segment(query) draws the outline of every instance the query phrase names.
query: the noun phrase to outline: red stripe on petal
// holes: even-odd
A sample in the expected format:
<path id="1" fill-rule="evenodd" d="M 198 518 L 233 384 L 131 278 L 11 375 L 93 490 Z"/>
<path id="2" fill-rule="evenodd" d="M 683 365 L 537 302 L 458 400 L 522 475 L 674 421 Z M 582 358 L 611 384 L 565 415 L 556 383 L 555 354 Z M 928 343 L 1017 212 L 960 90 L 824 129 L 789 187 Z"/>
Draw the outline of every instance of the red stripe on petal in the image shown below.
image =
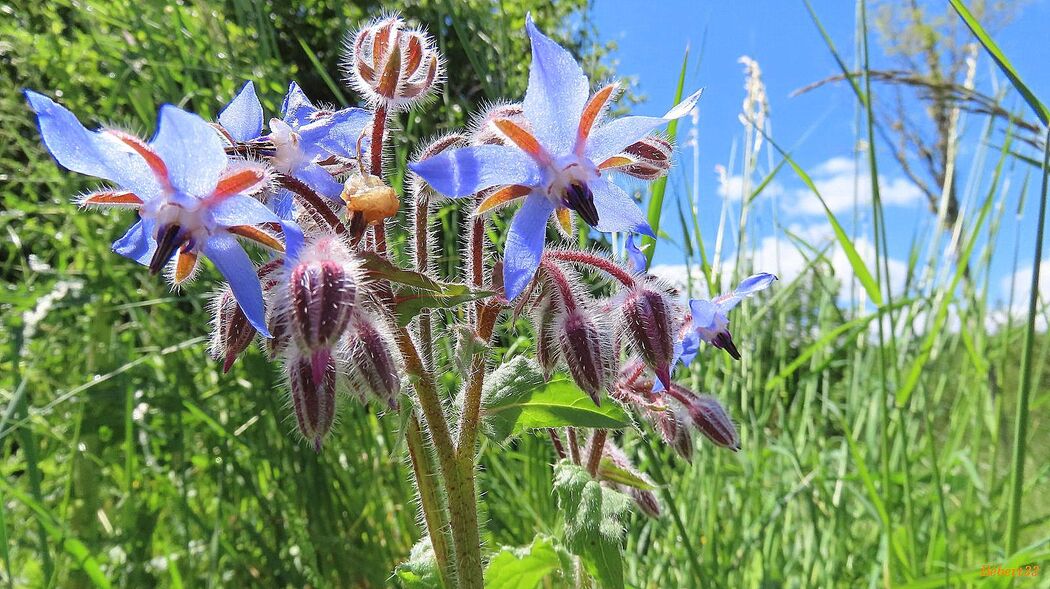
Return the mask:
<path id="1" fill-rule="evenodd" d="M 78 203 L 82 206 L 106 206 L 127 207 L 138 208 L 144 203 L 137 195 L 127 191 L 104 191 L 87 195 L 81 198 Z"/>
<path id="2" fill-rule="evenodd" d="M 235 235 L 248 239 L 264 246 L 282 253 L 284 252 L 284 244 L 274 236 L 254 226 L 248 225 L 231 226 L 227 230 Z"/>
<path id="3" fill-rule="evenodd" d="M 493 125 L 518 147 L 527 153 L 537 161 L 542 164 L 549 162 L 550 158 L 538 141 L 533 135 L 509 119 L 498 119 L 493 121 Z"/>
<path id="4" fill-rule="evenodd" d="M 121 141 L 139 154 L 144 160 L 164 189 L 170 191 L 172 188 L 168 174 L 168 170 L 162 158 L 145 142 L 131 134 L 116 130 L 107 130 L 107 133 Z"/>
<path id="5" fill-rule="evenodd" d="M 220 201 L 231 196 L 241 194 L 252 194 L 259 191 L 269 183 L 270 179 L 268 171 L 263 166 L 244 166 L 229 169 L 221 176 L 214 190 L 209 198 L 209 201 Z"/>
<path id="6" fill-rule="evenodd" d="M 495 208 L 518 198 L 528 195 L 531 191 L 530 187 L 519 185 L 509 185 L 494 192 L 483 200 L 476 209 L 474 214 L 479 215 L 483 214 Z"/>
<path id="7" fill-rule="evenodd" d="M 611 84 L 596 92 L 586 105 L 582 114 L 577 136 L 576 150 L 578 154 L 582 153 L 584 147 L 594 125 L 601 113 L 612 97 L 618 86 L 617 84 Z"/>
<path id="8" fill-rule="evenodd" d="M 183 248 L 176 254 L 176 258 L 174 274 L 174 283 L 178 285 L 185 281 L 193 274 L 197 264 L 198 258 L 197 252 Z"/>

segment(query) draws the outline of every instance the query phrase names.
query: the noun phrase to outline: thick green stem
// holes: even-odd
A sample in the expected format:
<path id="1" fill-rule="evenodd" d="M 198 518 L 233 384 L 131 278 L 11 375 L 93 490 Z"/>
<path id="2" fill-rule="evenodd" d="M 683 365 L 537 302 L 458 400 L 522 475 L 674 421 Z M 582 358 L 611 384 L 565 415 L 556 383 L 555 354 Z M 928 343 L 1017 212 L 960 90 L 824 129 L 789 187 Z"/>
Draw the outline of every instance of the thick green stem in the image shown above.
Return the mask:
<path id="1" fill-rule="evenodd" d="M 448 515 L 442 500 L 441 482 L 432 457 L 426 446 L 422 437 L 418 420 L 414 416 L 408 424 L 406 440 L 420 497 L 420 505 L 443 585 L 450 589 L 455 587 L 454 570 L 450 567 L 449 556 L 449 540 L 448 536 L 449 524 Z"/>
<path id="2" fill-rule="evenodd" d="M 396 339 L 406 366 L 406 370 L 411 376 L 421 410 L 436 453 L 445 484 L 455 560 L 455 573 L 460 589 L 482 589 L 483 577 L 474 476 L 473 452 L 469 452 L 469 459 L 458 459 L 438 393 L 433 374 L 424 367 L 414 344 L 406 329 L 400 327 L 396 332 Z"/>

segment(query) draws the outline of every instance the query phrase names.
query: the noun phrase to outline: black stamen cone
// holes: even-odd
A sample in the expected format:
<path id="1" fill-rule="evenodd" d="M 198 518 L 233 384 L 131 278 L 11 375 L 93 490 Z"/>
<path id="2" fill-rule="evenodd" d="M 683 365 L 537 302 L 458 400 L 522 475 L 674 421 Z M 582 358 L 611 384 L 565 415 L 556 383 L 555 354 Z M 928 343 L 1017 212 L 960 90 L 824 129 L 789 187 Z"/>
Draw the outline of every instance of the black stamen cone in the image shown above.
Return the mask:
<path id="1" fill-rule="evenodd" d="M 740 353 L 732 339 L 731 334 L 727 331 L 723 331 L 715 337 L 712 343 L 714 346 L 722 349 L 729 353 L 731 357 L 737 360 L 741 359 Z"/>
<path id="2" fill-rule="evenodd" d="M 157 241 L 157 247 L 149 263 L 149 270 L 151 274 L 155 275 L 163 268 L 182 244 L 184 240 L 182 239 L 180 226 L 172 224 L 166 227 L 160 232 Z"/>
<path id="3" fill-rule="evenodd" d="M 599 221 L 599 216 L 595 206 L 592 192 L 586 184 L 580 183 L 574 183 L 569 186 L 563 198 L 563 203 L 569 208 L 577 212 L 586 223 L 591 226 L 596 226 Z"/>

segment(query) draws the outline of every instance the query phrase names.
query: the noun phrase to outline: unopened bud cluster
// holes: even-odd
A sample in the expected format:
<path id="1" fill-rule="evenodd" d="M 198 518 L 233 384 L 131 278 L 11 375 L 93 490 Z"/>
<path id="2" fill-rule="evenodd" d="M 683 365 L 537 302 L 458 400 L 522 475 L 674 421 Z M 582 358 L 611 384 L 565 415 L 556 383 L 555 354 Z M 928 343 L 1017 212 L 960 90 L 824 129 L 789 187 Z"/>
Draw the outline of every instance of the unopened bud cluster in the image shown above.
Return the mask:
<path id="1" fill-rule="evenodd" d="M 359 30 L 347 44 L 347 54 L 343 64 L 351 85 L 376 106 L 382 106 L 390 110 L 405 109 L 426 97 L 442 77 L 442 59 L 433 38 L 423 30 L 408 28 L 404 20 L 395 15 L 378 19 Z"/>

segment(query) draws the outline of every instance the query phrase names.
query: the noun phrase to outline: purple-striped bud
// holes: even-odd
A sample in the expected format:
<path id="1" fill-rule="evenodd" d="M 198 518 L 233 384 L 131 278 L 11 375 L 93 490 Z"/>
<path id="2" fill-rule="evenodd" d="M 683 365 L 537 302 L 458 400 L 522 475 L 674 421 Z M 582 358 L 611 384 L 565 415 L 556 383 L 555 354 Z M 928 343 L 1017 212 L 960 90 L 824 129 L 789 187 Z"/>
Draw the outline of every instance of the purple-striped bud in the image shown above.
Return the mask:
<path id="1" fill-rule="evenodd" d="M 631 498 L 641 511 L 642 513 L 651 518 L 656 519 L 660 517 L 662 513 L 662 507 L 660 502 L 655 493 L 649 490 L 645 490 L 631 487 L 628 492 Z"/>
<path id="2" fill-rule="evenodd" d="M 324 438 L 328 435 L 333 425 L 336 408 L 336 362 L 330 349 L 324 348 L 304 353 L 294 350 L 290 353 L 286 363 L 291 392 L 292 403 L 295 413 L 299 430 L 306 440 L 311 443 L 316 452 L 320 452 Z"/>
<path id="3" fill-rule="evenodd" d="M 391 342 L 389 336 L 382 330 L 378 320 L 366 313 L 356 313 L 351 321 L 345 342 L 348 362 L 348 376 L 352 387 L 359 396 L 369 395 L 379 399 L 392 408 L 396 408 L 401 385 L 399 369 L 395 356 L 391 352 Z"/>
<path id="4" fill-rule="evenodd" d="M 657 429 L 664 441 L 671 446 L 676 453 L 688 462 L 692 462 L 694 447 L 691 429 L 688 424 L 691 418 L 687 410 L 674 410 L 670 409 L 660 412 L 653 412 Z"/>
<path id="5" fill-rule="evenodd" d="M 715 398 L 705 395 L 700 395 L 692 398 L 686 407 L 695 425 L 701 433 L 718 446 L 729 448 L 735 452 L 740 450 L 739 436 L 735 427 L 726 410 Z"/>
<path id="6" fill-rule="evenodd" d="M 595 318 L 581 307 L 575 306 L 559 314 L 555 322 L 555 330 L 561 353 L 567 364 L 574 382 L 583 390 L 589 394 L 596 404 L 600 405 L 601 392 L 609 386 L 613 376 L 612 329 L 600 328 Z"/>
<path id="7" fill-rule="evenodd" d="M 223 373 L 227 373 L 238 357 L 250 344 L 256 333 L 256 329 L 252 326 L 236 301 L 230 288 L 226 286 L 213 300 L 213 326 L 210 352 L 213 358 L 223 360 Z"/>
<path id="8" fill-rule="evenodd" d="M 557 314 L 557 304 L 551 295 L 543 295 L 533 309 L 533 324 L 535 337 L 536 351 L 535 357 L 543 372 L 545 380 L 549 380 L 557 364 L 559 356 L 558 342 L 554 332 L 554 325 Z"/>
<path id="9" fill-rule="evenodd" d="M 665 388 L 670 387 L 671 379 L 670 368 L 674 358 L 673 325 L 673 304 L 665 294 L 643 285 L 637 285 L 628 292 L 622 307 L 623 317 L 627 335 L 635 350 L 654 371 Z"/>
<path id="10" fill-rule="evenodd" d="M 643 180 L 654 180 L 666 175 L 670 169 L 672 162 L 673 146 L 666 139 L 654 135 L 650 135 L 627 147 L 620 156 L 632 162 L 617 169 L 618 171 Z"/>
<path id="11" fill-rule="evenodd" d="M 290 341 L 290 336 L 286 317 L 281 313 L 276 310 L 272 310 L 267 318 L 267 327 L 273 337 L 264 339 L 264 345 L 267 356 L 271 361 L 278 359 L 287 347 Z"/>
<path id="12" fill-rule="evenodd" d="M 357 301 L 357 287 L 358 281 L 353 268 L 346 260 L 345 249 L 334 239 L 326 238 L 310 246 L 301 259 L 290 271 L 288 283 L 288 295 L 290 330 L 296 341 L 300 346 L 311 350 L 333 346 L 346 329 Z"/>

